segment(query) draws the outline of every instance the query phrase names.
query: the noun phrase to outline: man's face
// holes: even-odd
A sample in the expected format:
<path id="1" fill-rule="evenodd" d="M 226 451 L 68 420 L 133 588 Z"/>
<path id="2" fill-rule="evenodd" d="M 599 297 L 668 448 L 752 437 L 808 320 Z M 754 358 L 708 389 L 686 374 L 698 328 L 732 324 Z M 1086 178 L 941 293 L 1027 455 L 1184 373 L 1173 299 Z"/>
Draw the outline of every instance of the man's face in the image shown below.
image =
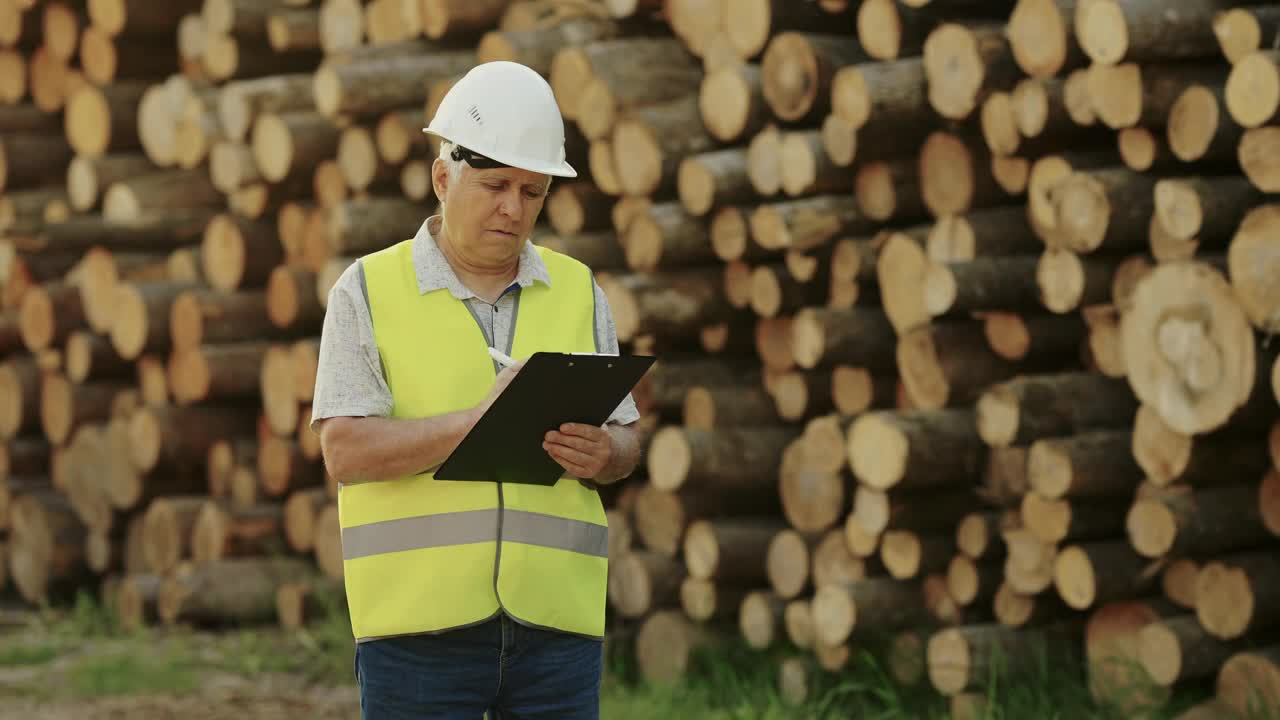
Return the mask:
<path id="1" fill-rule="evenodd" d="M 550 180 L 546 175 L 515 168 L 477 169 L 464 164 L 458 176 L 451 181 L 442 162 L 438 161 L 435 173 L 438 193 L 441 182 L 445 185 L 443 195 L 451 241 L 458 250 L 480 261 L 502 262 L 519 253 L 525 240 L 530 234 L 544 204 Z"/>

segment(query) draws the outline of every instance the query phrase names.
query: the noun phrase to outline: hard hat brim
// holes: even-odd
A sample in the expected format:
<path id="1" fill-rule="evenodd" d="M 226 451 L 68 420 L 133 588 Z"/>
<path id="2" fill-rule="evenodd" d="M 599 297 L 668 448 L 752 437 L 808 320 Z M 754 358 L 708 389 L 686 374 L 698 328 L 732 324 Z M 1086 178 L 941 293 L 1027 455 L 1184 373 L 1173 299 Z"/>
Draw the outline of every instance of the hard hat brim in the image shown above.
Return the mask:
<path id="1" fill-rule="evenodd" d="M 484 156 L 508 166 L 558 177 L 576 178 L 579 174 L 566 160 L 558 163 L 550 163 L 535 161 L 529 158 L 499 152 L 497 153 L 486 153 Z M 423 133 L 437 136 L 447 141 L 457 143 L 457 141 L 430 127 L 422 128 Z"/>

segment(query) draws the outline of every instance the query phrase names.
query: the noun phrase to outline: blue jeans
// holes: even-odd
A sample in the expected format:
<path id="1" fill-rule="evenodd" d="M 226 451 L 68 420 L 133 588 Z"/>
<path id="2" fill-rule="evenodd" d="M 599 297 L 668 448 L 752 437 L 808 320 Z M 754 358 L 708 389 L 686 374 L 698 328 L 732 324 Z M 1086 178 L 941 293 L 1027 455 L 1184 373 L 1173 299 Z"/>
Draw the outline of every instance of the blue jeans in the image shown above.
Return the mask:
<path id="1" fill-rule="evenodd" d="M 369 641 L 356 645 L 355 663 L 363 720 L 480 720 L 487 711 L 490 720 L 598 720 L 604 644 L 597 640 L 526 627 L 503 615 L 479 625 L 435 635 L 420 635 Z"/>

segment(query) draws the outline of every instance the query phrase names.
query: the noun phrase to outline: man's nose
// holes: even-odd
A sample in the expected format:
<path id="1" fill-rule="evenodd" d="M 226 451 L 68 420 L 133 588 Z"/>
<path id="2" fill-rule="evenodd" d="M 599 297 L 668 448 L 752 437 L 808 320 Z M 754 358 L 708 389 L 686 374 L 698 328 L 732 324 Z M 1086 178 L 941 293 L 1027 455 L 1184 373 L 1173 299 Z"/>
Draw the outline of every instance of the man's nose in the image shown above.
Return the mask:
<path id="1" fill-rule="evenodd" d="M 499 202 L 499 211 L 505 216 L 515 221 L 519 221 L 522 217 L 523 213 L 523 202 L 520 195 L 520 192 L 518 190 L 505 192 L 501 196 Z"/>

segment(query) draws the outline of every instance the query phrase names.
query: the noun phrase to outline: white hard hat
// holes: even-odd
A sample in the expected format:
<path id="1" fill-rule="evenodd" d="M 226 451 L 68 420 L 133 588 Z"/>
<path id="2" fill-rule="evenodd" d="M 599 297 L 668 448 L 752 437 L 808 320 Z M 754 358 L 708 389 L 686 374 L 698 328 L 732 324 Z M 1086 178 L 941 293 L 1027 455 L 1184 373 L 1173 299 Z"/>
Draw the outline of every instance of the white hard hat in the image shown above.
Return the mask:
<path id="1" fill-rule="evenodd" d="M 522 64 L 506 61 L 495 61 L 476 66 L 456 83 L 445 96 L 424 132 L 433 134 L 500 164 L 560 177 L 576 177 L 578 172 L 566 162 L 564 121 L 550 86 L 536 71 Z"/>

